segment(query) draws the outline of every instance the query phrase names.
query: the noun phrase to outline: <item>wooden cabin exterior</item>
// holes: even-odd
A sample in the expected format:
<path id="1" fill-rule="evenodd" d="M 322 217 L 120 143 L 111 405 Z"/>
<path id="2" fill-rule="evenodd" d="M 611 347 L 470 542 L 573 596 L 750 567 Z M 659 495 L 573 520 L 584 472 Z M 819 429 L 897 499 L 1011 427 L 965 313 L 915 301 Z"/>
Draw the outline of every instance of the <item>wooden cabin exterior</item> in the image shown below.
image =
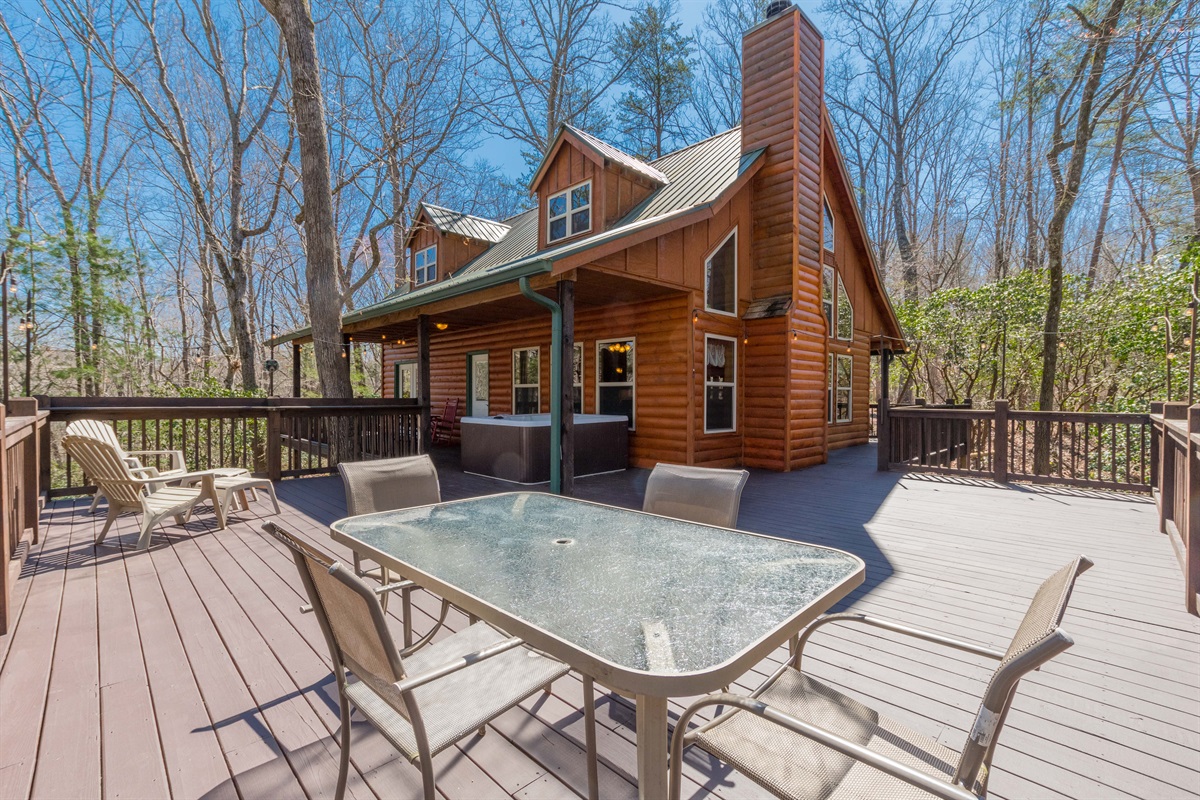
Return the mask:
<path id="1" fill-rule="evenodd" d="M 460 214 L 464 224 L 447 221 L 447 210 L 423 207 L 408 241 L 410 281 L 422 269 L 411 290 L 345 317 L 343 327 L 348 338 L 384 344 L 384 396 L 427 395 L 435 412 L 450 398 L 466 401 L 461 413 L 492 415 L 551 411 L 551 315 L 520 289 L 557 301 L 563 308 L 563 404 L 585 414 L 630 411 L 630 464 L 643 467 L 663 462 L 789 470 L 823 462 L 830 449 L 867 442 L 871 355 L 903 348 L 900 327 L 886 297 L 823 102 L 823 44 L 819 32 L 793 5 L 745 33 L 743 123 L 738 127 L 647 164 L 582 131 L 564 125 L 529 186 L 538 206 L 501 224 Z M 428 258 L 417 263 L 415 254 L 436 246 L 436 279 L 430 280 Z"/>

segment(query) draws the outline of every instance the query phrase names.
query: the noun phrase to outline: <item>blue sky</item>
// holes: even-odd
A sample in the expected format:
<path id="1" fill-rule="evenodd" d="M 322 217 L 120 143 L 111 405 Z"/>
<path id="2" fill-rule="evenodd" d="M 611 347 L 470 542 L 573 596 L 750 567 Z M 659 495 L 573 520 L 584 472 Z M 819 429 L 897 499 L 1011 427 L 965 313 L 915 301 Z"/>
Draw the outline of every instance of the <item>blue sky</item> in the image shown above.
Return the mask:
<path id="1" fill-rule="evenodd" d="M 526 166 L 520 154 L 521 144 L 496 136 L 485 139 L 476 150 L 476 156 L 499 166 L 511 178 L 519 178 L 525 173 Z M 685 30 L 690 32 L 700 24 L 703 18 L 704 9 L 712 2 L 721 2 L 721 0 L 677 0 L 679 18 Z M 822 17 L 819 11 L 819 0 L 793 0 L 794 4 L 801 8 L 820 29 L 824 27 Z M 613 17 L 619 19 L 620 15 L 614 13 Z"/>

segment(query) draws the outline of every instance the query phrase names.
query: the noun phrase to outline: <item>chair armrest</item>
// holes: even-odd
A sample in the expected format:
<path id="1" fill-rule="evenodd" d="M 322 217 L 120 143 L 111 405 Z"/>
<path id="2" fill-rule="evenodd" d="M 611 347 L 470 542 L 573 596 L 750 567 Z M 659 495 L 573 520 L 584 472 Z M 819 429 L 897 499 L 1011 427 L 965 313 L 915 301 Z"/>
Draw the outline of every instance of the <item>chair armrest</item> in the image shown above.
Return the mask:
<path id="1" fill-rule="evenodd" d="M 824 615 L 811 624 L 798 638 L 792 663 L 795 668 L 799 669 L 803 650 L 808 640 L 816 629 L 826 624 L 837 622 L 854 622 L 879 628 L 984 657 L 1000 661 L 1006 655 L 1001 651 L 917 628 L 862 614 L 850 613 Z"/>
<path id="2" fill-rule="evenodd" d="M 757 699 L 725 693 L 706 696 L 689 707 L 680 718 L 676 725 L 671 744 L 671 767 L 676 768 L 681 764 L 683 747 L 688 743 L 687 726 L 692 716 L 703 707 L 718 705 L 731 706 L 760 717 L 918 788 L 945 800 L 980 800 L 979 796 L 961 787 L 936 778 L 827 731 L 786 714 Z M 672 784 L 671 800 L 679 800 L 679 785 L 677 776 Z M 673 768 L 671 775 L 678 776 L 679 772 Z"/>
<path id="3" fill-rule="evenodd" d="M 143 451 L 127 451 L 127 454 L 133 456 L 169 456 L 171 460 L 171 469 L 187 469 L 184 453 L 180 450 L 145 450 Z"/>
<path id="4" fill-rule="evenodd" d="M 374 592 L 378 597 L 394 591 L 406 589 L 416 588 L 417 584 L 410 580 L 403 580 L 372 588 Z M 305 604 L 300 607 L 301 614 L 312 613 L 314 607 L 310 604 Z"/>
<path id="5" fill-rule="evenodd" d="M 468 654 L 445 665 L 395 683 L 394 687 L 401 693 L 406 693 L 472 665 L 506 652 L 524 644 L 523 640 L 513 637 L 481 650 Z"/>

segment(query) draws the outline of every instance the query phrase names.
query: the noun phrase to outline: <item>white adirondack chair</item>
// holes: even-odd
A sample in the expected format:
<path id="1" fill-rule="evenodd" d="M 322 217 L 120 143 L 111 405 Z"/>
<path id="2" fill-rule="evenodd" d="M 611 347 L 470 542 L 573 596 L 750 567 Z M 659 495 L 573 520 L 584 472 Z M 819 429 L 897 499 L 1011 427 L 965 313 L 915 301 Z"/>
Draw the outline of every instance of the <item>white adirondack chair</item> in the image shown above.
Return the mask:
<path id="1" fill-rule="evenodd" d="M 102 543 L 116 518 L 125 511 L 142 511 L 143 519 L 137 546 L 140 551 L 148 548 L 153 528 L 164 519 L 172 516 L 178 524 L 183 525 L 190 519 L 192 508 L 208 493 L 204 488 L 163 485 L 163 475 L 146 476 L 128 465 L 125 453 L 108 442 L 87 436 L 68 436 L 63 439 L 63 446 L 81 465 L 86 475 L 98 485 L 108 499 L 108 514 L 103 528 L 96 539 L 96 544 Z M 191 472 L 169 476 L 172 481 L 190 476 Z M 211 483 L 212 475 L 196 475 L 196 477 Z"/>
<path id="2" fill-rule="evenodd" d="M 120 457 L 137 477 L 163 477 L 183 475 L 188 472 L 183 452 L 179 450 L 163 450 L 125 451 L 115 431 L 110 424 L 94 419 L 78 419 L 68 424 L 64 435 L 75 437 L 85 437 L 106 443 L 116 450 Z M 149 456 L 165 456 L 170 459 L 171 467 L 163 471 L 151 466 L 144 466 L 141 459 Z M 99 488 L 94 496 L 88 513 L 94 513 L 100 500 L 107 495 Z"/>

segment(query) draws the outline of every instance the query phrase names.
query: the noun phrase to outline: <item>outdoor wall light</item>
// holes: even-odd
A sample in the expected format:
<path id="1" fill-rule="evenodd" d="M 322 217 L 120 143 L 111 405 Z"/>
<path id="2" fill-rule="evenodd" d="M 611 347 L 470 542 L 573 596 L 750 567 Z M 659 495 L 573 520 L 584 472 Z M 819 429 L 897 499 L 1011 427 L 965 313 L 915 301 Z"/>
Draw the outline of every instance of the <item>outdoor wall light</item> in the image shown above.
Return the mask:
<path id="1" fill-rule="evenodd" d="M 435 328 L 440 331 L 444 331 L 448 329 L 449 326 L 448 323 L 443 322 L 435 323 Z"/>
<path id="2" fill-rule="evenodd" d="M 694 309 L 692 315 L 693 323 L 698 322 L 700 313 L 698 309 Z"/>

